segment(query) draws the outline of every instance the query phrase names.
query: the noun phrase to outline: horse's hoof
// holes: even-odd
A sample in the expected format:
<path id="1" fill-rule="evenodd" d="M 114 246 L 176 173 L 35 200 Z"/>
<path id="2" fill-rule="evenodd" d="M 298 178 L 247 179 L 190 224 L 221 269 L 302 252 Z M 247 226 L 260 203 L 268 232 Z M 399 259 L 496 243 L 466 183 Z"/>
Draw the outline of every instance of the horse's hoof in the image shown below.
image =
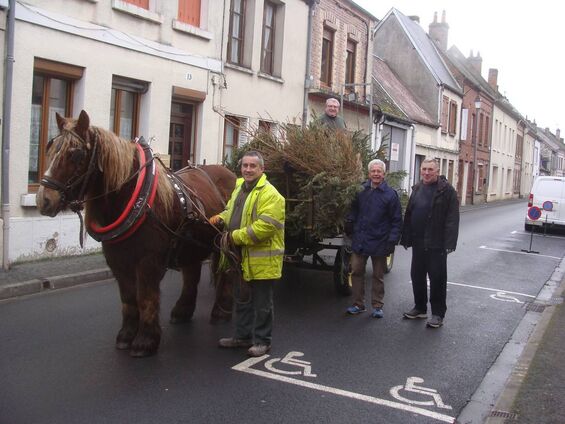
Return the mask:
<path id="1" fill-rule="evenodd" d="M 156 354 L 158 350 L 149 350 L 137 349 L 134 349 L 130 350 L 130 356 L 134 358 L 142 358 L 151 356 Z"/>
<path id="2" fill-rule="evenodd" d="M 192 316 L 171 316 L 169 321 L 171 325 L 172 324 L 182 324 L 190 322 L 192 320 Z"/>
<path id="3" fill-rule="evenodd" d="M 130 349 L 131 345 L 131 342 L 126 342 L 122 341 L 120 342 L 116 342 L 116 349 L 121 350 L 126 350 Z"/>

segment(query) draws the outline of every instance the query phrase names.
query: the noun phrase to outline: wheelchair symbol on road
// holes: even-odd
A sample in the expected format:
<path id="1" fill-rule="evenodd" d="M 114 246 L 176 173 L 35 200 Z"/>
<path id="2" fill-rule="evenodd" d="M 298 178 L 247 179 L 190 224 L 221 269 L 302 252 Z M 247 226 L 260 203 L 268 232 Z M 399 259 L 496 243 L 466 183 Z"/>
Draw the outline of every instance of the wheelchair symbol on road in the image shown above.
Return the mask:
<path id="1" fill-rule="evenodd" d="M 264 367 L 271 371 L 278 374 L 291 375 L 302 375 L 306 377 L 317 377 L 317 375 L 312 373 L 311 363 L 300 359 L 295 358 L 304 356 L 303 352 L 292 351 L 287 354 L 284 358 L 274 358 L 269 360 L 265 362 Z M 297 367 L 302 369 L 292 371 L 279 369 L 273 365 L 278 362 L 287 365 L 291 367 Z"/>
<path id="2" fill-rule="evenodd" d="M 490 298 L 500 301 L 518 303 L 524 303 L 517 298 L 513 296 L 509 295 L 505 292 L 504 291 L 500 291 L 498 292 L 490 295 Z"/>
<path id="3" fill-rule="evenodd" d="M 425 381 L 421 378 L 417 377 L 408 377 L 405 385 L 394 386 L 394 387 L 390 389 L 390 394 L 396 399 L 409 404 L 424 406 L 436 406 L 439 408 L 452 410 L 452 407 L 443 403 L 441 397 L 436 390 L 429 388 L 416 386 L 416 384 L 420 384 Z M 411 400 L 399 394 L 401 390 L 408 392 L 408 394 L 414 393 L 428 397 L 433 398 L 427 401 L 417 400 Z"/>

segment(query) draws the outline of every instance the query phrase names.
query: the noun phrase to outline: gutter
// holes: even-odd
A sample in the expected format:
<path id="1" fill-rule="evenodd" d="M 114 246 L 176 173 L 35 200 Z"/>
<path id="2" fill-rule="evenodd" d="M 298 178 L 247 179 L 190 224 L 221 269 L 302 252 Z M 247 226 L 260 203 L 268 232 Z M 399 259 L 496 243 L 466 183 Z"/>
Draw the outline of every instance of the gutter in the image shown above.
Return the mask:
<path id="1" fill-rule="evenodd" d="M 314 10 L 315 4 L 320 0 L 310 0 L 307 2 L 308 6 L 307 43 L 306 64 L 304 86 L 303 111 L 302 114 L 302 127 L 305 128 L 307 123 L 308 117 L 309 101 L 308 97 L 311 84 L 312 80 L 311 71 L 311 58 L 312 30 L 312 26 Z"/>
<path id="2" fill-rule="evenodd" d="M 2 149 L 2 181 L 1 188 L 3 231 L 2 258 L 2 265 L 4 270 L 8 270 L 10 266 L 9 259 L 10 212 L 10 194 L 9 190 L 10 158 L 10 139 L 13 74 L 14 52 L 15 24 L 15 8 L 16 0 L 9 0 L 9 7 L 7 19 L 5 77 L 3 106 Z"/>

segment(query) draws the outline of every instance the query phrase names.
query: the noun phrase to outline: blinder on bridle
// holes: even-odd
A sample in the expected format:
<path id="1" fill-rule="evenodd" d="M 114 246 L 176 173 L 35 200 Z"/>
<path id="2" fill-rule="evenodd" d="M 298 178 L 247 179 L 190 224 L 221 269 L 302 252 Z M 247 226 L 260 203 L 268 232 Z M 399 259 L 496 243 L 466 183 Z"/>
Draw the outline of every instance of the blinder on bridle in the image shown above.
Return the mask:
<path id="1" fill-rule="evenodd" d="M 63 208 L 68 205 L 73 212 L 79 212 L 83 207 L 83 197 L 90 178 L 94 171 L 96 158 L 97 145 L 96 138 L 94 138 L 92 152 L 88 166 L 85 172 L 79 175 L 80 166 L 87 156 L 88 143 L 78 134 L 74 131 L 70 130 L 63 130 L 61 134 L 49 140 L 45 149 L 48 151 L 55 146 L 57 152 L 59 152 L 64 142 L 60 141 L 56 144 L 55 140 L 62 136 L 66 133 L 79 140 L 81 145 L 81 149 L 74 149 L 71 154 L 70 160 L 75 165 L 76 169 L 72 176 L 64 183 L 60 182 L 49 176 L 44 175 L 39 183 L 44 187 L 56 190 L 60 193 Z M 71 192 L 79 186 L 82 182 L 77 198 L 71 199 Z"/>

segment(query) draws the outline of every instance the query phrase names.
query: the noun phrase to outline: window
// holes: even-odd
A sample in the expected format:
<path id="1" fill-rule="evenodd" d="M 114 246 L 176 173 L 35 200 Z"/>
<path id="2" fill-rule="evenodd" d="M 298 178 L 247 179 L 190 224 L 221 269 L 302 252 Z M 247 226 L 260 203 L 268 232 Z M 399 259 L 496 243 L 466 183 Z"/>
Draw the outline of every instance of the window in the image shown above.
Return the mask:
<path id="1" fill-rule="evenodd" d="M 111 131 L 123 138 L 131 141 L 138 134 L 138 126 L 139 110 L 141 95 L 145 93 L 148 88 L 148 84 L 144 82 L 125 78 L 114 75 L 112 85 L 110 115 L 109 127 Z"/>
<path id="2" fill-rule="evenodd" d="M 269 132 L 267 133 L 275 134 L 276 126 L 277 125 L 273 122 L 261 120 L 259 120 L 259 125 L 258 127 L 259 131 Z"/>
<path id="3" fill-rule="evenodd" d="M 233 116 L 226 115 L 225 119 L 224 136 L 223 153 L 223 157 L 226 161 L 230 161 L 232 157 L 233 150 L 239 146 L 240 130 L 241 122 L 240 118 Z"/>
<path id="4" fill-rule="evenodd" d="M 263 24 L 262 54 L 261 57 L 261 71 L 267 74 L 273 75 L 274 42 L 275 30 L 275 20 L 276 6 L 267 0 L 264 5 Z"/>
<path id="5" fill-rule="evenodd" d="M 441 112 L 441 130 L 443 133 L 447 133 L 448 129 L 448 125 L 449 105 L 449 101 L 448 97 L 444 96 L 443 96 Z"/>
<path id="6" fill-rule="evenodd" d="M 490 143 L 489 132 L 490 134 L 489 128 L 490 130 L 490 118 L 489 116 L 485 116 L 485 134 L 484 143 L 485 147 L 489 147 Z"/>
<path id="7" fill-rule="evenodd" d="M 244 16 L 245 12 L 246 0 L 232 0 L 230 8 L 230 21 L 228 43 L 228 62 L 239 65 L 243 65 L 243 55 L 245 27 L 245 21 Z"/>
<path id="8" fill-rule="evenodd" d="M 179 21 L 183 22 L 196 27 L 200 27 L 201 5 L 201 0 L 178 0 L 178 17 Z"/>
<path id="9" fill-rule="evenodd" d="M 484 139 L 484 116 L 481 112 L 479 115 L 479 120 L 478 139 L 478 143 L 479 145 L 483 145 L 485 140 Z"/>
<path id="10" fill-rule="evenodd" d="M 347 84 L 351 84 L 355 83 L 355 70 L 356 54 L 356 50 L 357 44 L 352 40 L 348 39 L 347 43 L 346 54 L 346 59 L 345 82 Z"/>
<path id="11" fill-rule="evenodd" d="M 36 58 L 34 62 L 34 71 L 32 89 L 32 96 L 30 130 L 30 143 L 28 173 L 28 182 L 32 191 L 37 190 L 37 185 L 46 168 L 46 156 L 45 148 L 48 141 L 59 133 L 55 115 L 56 111 L 63 116 L 70 116 L 72 112 L 72 104 L 74 84 L 76 80 L 82 78 L 83 68 Z"/>
<path id="12" fill-rule="evenodd" d="M 450 135 L 455 135 L 456 131 L 457 119 L 457 104 L 455 101 L 451 101 L 449 107 L 449 126 L 448 131 Z"/>
<path id="13" fill-rule="evenodd" d="M 322 53 L 321 68 L 320 81 L 326 85 L 331 87 L 332 79 L 333 55 L 334 36 L 334 32 L 328 28 L 324 28 L 323 32 L 322 47 Z"/>
<path id="14" fill-rule="evenodd" d="M 138 7 L 149 10 L 149 0 L 122 0 L 126 3 L 129 3 Z"/>

